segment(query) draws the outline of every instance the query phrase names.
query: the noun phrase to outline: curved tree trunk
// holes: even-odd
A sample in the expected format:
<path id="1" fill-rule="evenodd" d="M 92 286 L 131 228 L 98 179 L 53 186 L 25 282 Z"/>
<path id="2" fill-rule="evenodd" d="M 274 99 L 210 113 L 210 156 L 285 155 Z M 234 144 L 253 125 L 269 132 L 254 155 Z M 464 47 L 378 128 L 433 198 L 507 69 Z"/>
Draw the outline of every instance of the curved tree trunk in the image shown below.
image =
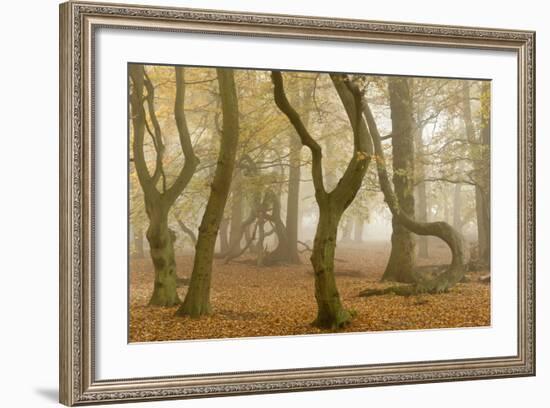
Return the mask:
<path id="1" fill-rule="evenodd" d="M 445 292 L 463 279 L 465 270 L 462 236 L 446 222 L 429 222 L 423 223 L 413 220 L 400 208 L 398 199 L 394 192 L 387 173 L 381 139 L 374 118 L 366 101 L 363 101 L 363 109 L 369 128 L 377 158 L 376 162 L 380 185 L 386 202 L 392 214 L 403 226 L 416 234 L 423 236 L 435 236 L 443 240 L 450 248 L 452 255 L 452 260 L 447 270 L 433 279 L 425 280 L 416 278 L 414 285 L 393 287 L 381 290 L 369 290 L 361 293 L 365 296 L 382 294 L 391 292 L 402 295 L 410 295 L 420 293 L 438 293 Z"/>
<path id="2" fill-rule="evenodd" d="M 352 86 L 342 75 L 331 75 L 332 81 L 346 111 L 353 131 L 354 153 L 343 175 L 338 183 L 330 193 L 326 191 L 323 180 L 322 149 L 308 131 L 296 110 L 292 107 L 285 94 L 282 74 L 277 71 L 272 71 L 272 79 L 274 86 L 274 95 L 277 106 L 287 117 L 297 132 L 303 145 L 310 149 L 312 159 L 311 170 L 316 199 L 319 209 L 319 221 L 317 227 L 311 261 L 314 270 L 315 284 L 315 297 L 317 301 L 318 313 L 314 323 L 317 327 L 332 329 L 337 329 L 347 324 L 351 318 L 351 314 L 342 305 L 336 285 L 334 273 L 334 255 L 336 244 L 338 225 L 343 213 L 352 202 L 361 186 L 365 174 L 372 155 L 372 145 L 368 135 L 368 131 L 361 115 L 360 102 L 348 88 Z"/>
<path id="3" fill-rule="evenodd" d="M 195 252 L 193 269 L 187 294 L 183 303 L 177 311 L 177 315 L 188 315 L 192 317 L 197 317 L 211 313 L 211 309 L 209 299 L 212 270 L 212 264 L 219 227 L 222 220 L 234 170 L 239 135 L 238 104 L 233 71 L 232 69 L 221 68 L 217 70 L 223 114 L 223 136 L 220 143 L 220 148 L 214 178 L 211 185 L 211 191 L 201 223 Z"/>
<path id="4" fill-rule="evenodd" d="M 408 82 L 409 78 L 397 77 L 390 77 L 388 81 L 392 126 L 393 178 L 395 193 L 401 210 L 409 216 L 414 218 L 415 203 L 413 178 L 414 174 L 414 127 L 412 103 Z M 393 281 L 407 283 L 414 282 L 413 270 L 415 262 L 415 241 L 410 231 L 399 221 L 398 217 L 392 216 L 392 222 L 391 251 L 389 260 L 382 278 L 383 281 Z"/>

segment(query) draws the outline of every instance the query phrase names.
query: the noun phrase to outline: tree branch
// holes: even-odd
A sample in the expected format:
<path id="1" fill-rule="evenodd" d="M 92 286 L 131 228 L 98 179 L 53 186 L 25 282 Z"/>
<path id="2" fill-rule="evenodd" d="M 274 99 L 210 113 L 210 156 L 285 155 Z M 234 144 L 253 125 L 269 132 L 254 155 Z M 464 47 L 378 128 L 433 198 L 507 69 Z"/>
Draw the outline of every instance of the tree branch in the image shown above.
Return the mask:
<path id="1" fill-rule="evenodd" d="M 166 199 L 170 202 L 174 202 L 176 198 L 180 195 L 187 185 L 192 177 L 199 163 L 199 159 L 194 152 L 185 116 L 184 104 L 185 102 L 185 80 L 183 67 L 175 67 L 176 83 L 176 94 L 174 106 L 174 113 L 181 146 L 185 160 L 184 166 L 173 184 L 165 193 Z"/>
<path id="2" fill-rule="evenodd" d="M 155 100 L 154 91 L 155 87 L 153 85 L 145 70 L 144 71 L 144 84 L 147 91 L 147 94 L 145 98 L 147 102 L 149 116 L 153 125 L 153 133 L 151 130 L 148 123 L 147 118 L 145 118 L 145 125 L 148 132 L 151 136 L 156 153 L 156 165 L 154 173 L 152 177 L 152 182 L 155 187 L 161 175 L 163 178 L 163 193 L 166 189 L 166 179 L 163 168 L 163 157 L 165 148 L 163 142 L 161 128 L 156 115 L 154 104 L 154 98 Z"/>
<path id="3" fill-rule="evenodd" d="M 326 192 L 323 181 L 322 156 L 322 148 L 312 137 L 302 122 L 300 116 L 291 105 L 287 98 L 284 88 L 283 78 L 280 71 L 272 71 L 272 81 L 274 85 L 274 96 L 275 102 L 278 107 L 287 117 L 295 129 L 300 139 L 302 144 L 310 149 L 312 157 L 312 175 L 314 187 L 317 195 L 320 200 L 326 199 Z"/>
<path id="4" fill-rule="evenodd" d="M 130 64 L 129 71 L 133 86 L 130 96 L 130 102 L 132 114 L 132 122 L 134 135 L 133 146 L 133 152 L 134 162 L 138 179 L 147 198 L 151 199 L 159 196 L 148 170 L 143 150 L 145 127 L 145 110 L 143 105 L 144 75 L 145 74 L 143 66 L 135 64 Z"/>
<path id="5" fill-rule="evenodd" d="M 191 228 L 187 227 L 183 221 L 178 217 L 175 217 L 178 224 L 182 230 L 183 231 L 189 236 L 194 246 L 196 244 L 197 238 L 195 233 Z"/>

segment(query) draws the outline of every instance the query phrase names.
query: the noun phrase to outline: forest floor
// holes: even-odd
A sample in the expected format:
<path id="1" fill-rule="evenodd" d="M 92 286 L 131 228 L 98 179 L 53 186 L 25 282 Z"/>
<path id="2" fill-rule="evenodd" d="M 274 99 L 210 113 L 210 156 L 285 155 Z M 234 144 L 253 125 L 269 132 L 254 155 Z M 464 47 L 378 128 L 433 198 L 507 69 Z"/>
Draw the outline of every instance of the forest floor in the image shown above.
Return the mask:
<path id="1" fill-rule="evenodd" d="M 212 315 L 197 319 L 175 316 L 177 307 L 152 307 L 147 305 L 153 286 L 153 267 L 150 259 L 132 259 L 130 281 L 130 342 L 135 342 L 312 334 L 327 333 L 310 325 L 316 316 L 316 304 L 314 294 L 314 278 L 307 254 L 303 254 L 303 263 L 299 265 L 281 265 L 270 267 L 256 267 L 252 258 L 242 257 L 227 264 L 222 260 L 214 260 L 211 294 Z M 336 257 L 336 276 L 338 288 L 345 307 L 355 312 L 355 317 L 343 332 L 358 332 L 392 330 L 407 330 L 490 326 L 490 284 L 481 282 L 479 278 L 489 271 L 468 273 L 466 282 L 459 284 L 445 294 L 403 297 L 391 294 L 366 298 L 357 296 L 361 291 L 371 288 L 383 288 L 392 284 L 379 282 L 388 259 L 390 247 L 385 243 L 370 242 L 360 247 L 338 247 Z M 441 265 L 449 262 L 450 255 L 445 247 L 432 245 L 429 259 L 417 258 L 417 265 Z M 192 267 L 192 254 L 177 257 L 177 271 L 180 278 L 189 277 Z M 188 286 L 181 286 L 178 290 L 181 300 L 185 296 Z"/>

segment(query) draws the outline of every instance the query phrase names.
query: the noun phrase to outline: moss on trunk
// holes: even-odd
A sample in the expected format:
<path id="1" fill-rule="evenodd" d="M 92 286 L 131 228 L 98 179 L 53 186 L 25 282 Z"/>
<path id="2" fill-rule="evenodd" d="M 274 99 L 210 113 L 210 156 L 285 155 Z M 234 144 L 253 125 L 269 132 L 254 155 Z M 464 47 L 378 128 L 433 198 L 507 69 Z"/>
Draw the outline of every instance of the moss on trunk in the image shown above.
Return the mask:
<path id="1" fill-rule="evenodd" d="M 177 311 L 177 315 L 188 315 L 192 317 L 197 317 L 209 314 L 211 310 L 209 298 L 210 292 L 213 259 L 218 232 L 229 193 L 233 173 L 235 168 L 235 164 L 239 134 L 238 105 L 233 70 L 229 69 L 217 69 L 218 80 L 222 105 L 223 121 L 223 130 L 215 173 L 211 186 L 211 191 L 199 230 L 194 259 L 194 263 L 188 291 L 183 303 Z"/>
<path id="2" fill-rule="evenodd" d="M 155 275 L 153 292 L 149 302 L 150 305 L 161 306 L 172 306 L 181 303 L 177 293 L 177 286 L 176 282 L 177 278 L 174 251 L 174 239 L 172 231 L 168 228 L 167 219 L 167 215 L 165 211 L 151 220 L 147 233 L 147 237 L 150 247 L 150 252 L 154 267 Z"/>
<path id="3" fill-rule="evenodd" d="M 391 281 L 403 283 L 411 283 L 416 280 L 413 273 L 415 256 L 415 247 L 413 238 L 411 232 L 406 228 L 393 216 L 392 224 L 393 228 L 391 239 L 391 253 L 385 270 L 381 280 L 384 281 Z"/>
<path id="4" fill-rule="evenodd" d="M 410 217 L 414 217 L 415 206 L 413 177 L 414 173 L 414 128 L 412 102 L 407 78 L 395 77 L 388 80 L 392 126 L 392 134 L 393 182 L 396 196 L 401 210 Z M 382 279 L 384 281 L 392 281 L 408 283 L 414 282 L 413 270 L 415 261 L 415 243 L 411 232 L 403 226 L 397 217 L 393 216 L 392 221 L 391 254 Z"/>
<path id="5" fill-rule="evenodd" d="M 334 258 L 338 227 L 342 215 L 346 209 L 353 201 L 362 184 L 365 175 L 373 152 L 372 143 L 368 134 L 367 126 L 362 118 L 360 96 L 350 89 L 355 86 L 344 76 L 336 74 L 331 75 L 332 82 L 346 111 L 353 132 L 354 148 L 354 154 L 348 163 L 347 167 L 337 184 L 330 193 L 326 191 L 323 179 L 322 149 L 309 132 L 303 122 L 300 116 L 291 105 L 286 96 L 284 89 L 283 78 L 280 72 L 272 70 L 272 77 L 275 101 L 280 110 L 285 114 L 295 129 L 303 145 L 309 148 L 312 158 L 311 170 L 316 199 L 319 209 L 319 220 L 311 258 L 315 279 L 315 295 L 318 307 L 318 314 L 314 324 L 321 328 L 338 329 L 350 321 L 351 315 L 342 305 L 336 285 L 334 273 Z"/>
<path id="6" fill-rule="evenodd" d="M 155 275 L 152 295 L 148 304 L 160 306 L 172 306 L 180 302 L 176 289 L 177 285 L 176 269 L 174 251 L 174 243 L 175 237 L 168 227 L 168 213 L 175 200 L 183 191 L 191 179 L 199 162 L 194 153 L 185 119 L 184 104 L 185 88 L 184 69 L 180 67 L 175 67 L 176 81 L 176 95 L 174 107 L 174 115 L 176 122 L 182 151 L 185 158 L 185 162 L 178 176 L 170 187 L 166 187 L 163 165 L 163 156 L 164 148 L 160 126 L 156 117 L 154 91 L 155 87 L 146 74 L 144 66 L 140 64 L 129 64 L 129 72 L 132 84 L 130 96 L 130 106 L 132 115 L 133 142 L 132 149 L 136 171 L 143 192 L 146 212 L 149 220 L 149 224 L 146 235 L 150 246 L 150 253 L 154 266 Z M 154 131 L 152 135 L 156 156 L 156 165 L 153 175 L 149 173 L 144 154 L 144 136 L 146 124 L 145 103 L 147 104 L 149 115 L 152 122 Z M 156 185 L 162 177 L 161 192 Z"/>
<path id="7" fill-rule="evenodd" d="M 322 328 L 335 330 L 344 326 L 351 320 L 351 313 L 343 307 L 337 288 L 334 272 L 334 258 L 336 246 L 337 232 L 338 225 L 342 212 L 335 210 L 329 204 L 320 206 L 320 216 L 316 232 L 312 254 L 310 259 L 314 270 L 315 284 L 315 296 L 318 307 L 317 317 L 313 323 L 315 325 Z"/>

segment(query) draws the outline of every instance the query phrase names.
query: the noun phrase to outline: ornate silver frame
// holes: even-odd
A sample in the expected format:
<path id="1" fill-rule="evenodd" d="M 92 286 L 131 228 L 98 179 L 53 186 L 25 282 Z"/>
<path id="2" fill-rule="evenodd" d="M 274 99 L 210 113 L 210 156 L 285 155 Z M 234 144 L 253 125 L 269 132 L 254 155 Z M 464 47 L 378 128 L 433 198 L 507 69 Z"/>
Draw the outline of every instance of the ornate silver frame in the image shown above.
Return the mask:
<path id="1" fill-rule="evenodd" d="M 76 2 L 68 2 L 60 5 L 60 401 L 66 405 L 277 392 L 475 379 L 530 376 L 535 374 L 535 32 L 526 31 L 319 18 L 282 15 L 248 14 L 235 12 Z M 286 38 L 321 39 L 339 41 L 366 41 L 387 44 L 407 44 L 514 51 L 518 56 L 518 201 L 519 205 L 518 252 L 518 348 L 516 355 L 487 358 L 356 366 L 328 367 L 257 372 L 129 379 L 97 380 L 94 374 L 94 306 L 93 199 L 94 194 L 93 165 L 93 60 L 94 30 L 105 26 L 126 29 L 178 31 Z"/>

